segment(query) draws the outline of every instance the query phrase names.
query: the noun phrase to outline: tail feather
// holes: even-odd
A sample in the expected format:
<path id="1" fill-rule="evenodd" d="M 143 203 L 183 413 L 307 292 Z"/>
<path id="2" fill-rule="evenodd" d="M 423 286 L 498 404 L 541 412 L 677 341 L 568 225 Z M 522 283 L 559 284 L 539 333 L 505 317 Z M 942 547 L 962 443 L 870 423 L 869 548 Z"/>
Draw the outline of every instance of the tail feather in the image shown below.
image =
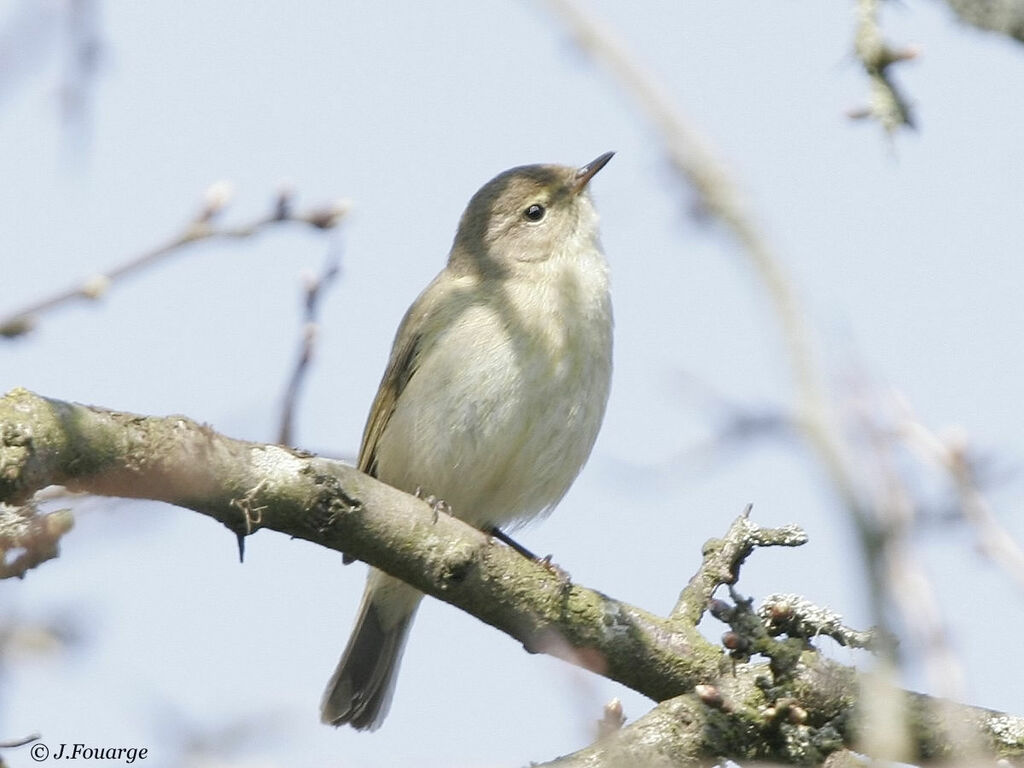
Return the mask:
<path id="1" fill-rule="evenodd" d="M 410 606 L 396 600 L 395 589 L 381 588 L 380 580 L 371 577 L 349 642 L 321 700 L 321 721 L 336 726 L 348 724 L 359 730 L 376 730 L 382 723 L 389 709 L 394 690 L 401 657 L 421 594 L 403 584 L 401 592 L 410 591 L 413 598 Z"/>

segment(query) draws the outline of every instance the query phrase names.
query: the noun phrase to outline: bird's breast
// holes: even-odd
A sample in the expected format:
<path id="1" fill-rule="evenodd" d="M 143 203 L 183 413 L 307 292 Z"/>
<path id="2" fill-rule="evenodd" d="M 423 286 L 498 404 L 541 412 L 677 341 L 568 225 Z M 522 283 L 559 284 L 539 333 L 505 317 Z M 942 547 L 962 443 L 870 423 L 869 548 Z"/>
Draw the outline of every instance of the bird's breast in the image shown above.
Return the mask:
<path id="1" fill-rule="evenodd" d="M 542 281 L 506 280 L 501 290 L 480 292 L 479 300 L 467 302 L 449 322 L 435 344 L 425 352 L 398 403 L 377 449 L 380 479 L 411 491 L 419 488 L 448 502 L 456 515 L 480 526 L 529 518 L 555 505 L 568 489 L 592 449 L 604 412 L 610 385 L 612 321 L 606 272 L 566 269 L 547 276 Z"/>

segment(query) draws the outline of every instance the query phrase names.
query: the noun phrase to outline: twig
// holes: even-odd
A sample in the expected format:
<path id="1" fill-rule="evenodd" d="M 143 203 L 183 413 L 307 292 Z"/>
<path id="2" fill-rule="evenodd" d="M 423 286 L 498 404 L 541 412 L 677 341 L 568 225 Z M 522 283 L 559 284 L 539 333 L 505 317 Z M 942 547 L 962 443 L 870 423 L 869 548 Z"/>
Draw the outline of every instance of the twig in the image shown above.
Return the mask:
<path id="1" fill-rule="evenodd" d="M 26 745 L 42 738 L 41 734 L 37 733 L 31 733 L 28 735 L 18 739 L 8 741 L 0 742 L 0 749 L 14 748 Z"/>
<path id="2" fill-rule="evenodd" d="M 601 719 L 597 721 L 596 726 L 597 738 L 604 738 L 620 730 L 625 723 L 626 718 L 621 700 L 617 698 L 612 698 L 603 708 Z"/>
<path id="3" fill-rule="evenodd" d="M 84 136 L 87 132 L 95 82 L 99 70 L 104 47 L 100 31 L 98 0 L 72 0 L 65 4 L 65 30 L 67 50 L 60 89 L 61 113 L 67 128 L 79 131 Z"/>
<path id="4" fill-rule="evenodd" d="M 840 615 L 834 611 L 815 605 L 799 595 L 787 594 L 773 594 L 765 598 L 756 612 L 764 623 L 769 634 L 775 636 L 782 634 L 812 640 L 820 635 L 830 637 L 840 645 L 855 648 L 871 649 L 878 644 L 878 633 L 874 630 L 857 630 L 845 625 Z"/>
<path id="5" fill-rule="evenodd" d="M 916 419 L 907 418 L 901 426 L 901 431 L 910 445 L 926 458 L 941 467 L 950 477 L 959 498 L 962 516 L 975 530 L 981 552 L 1006 574 L 1020 589 L 1024 589 L 1024 551 L 1012 535 L 999 521 L 993 513 L 979 486 L 976 468 L 969 449 L 967 436 L 959 430 L 954 430 L 943 436 L 937 435 Z"/>
<path id="6" fill-rule="evenodd" d="M 881 0 L 858 0 L 857 7 L 858 20 L 854 48 L 857 57 L 869 77 L 870 85 L 870 94 L 867 106 L 849 111 L 848 116 L 855 119 L 872 118 L 878 121 L 889 134 L 903 126 L 911 128 L 916 127 L 907 101 L 891 76 L 891 65 L 914 59 L 919 55 L 918 49 L 911 47 L 895 50 L 884 41 L 878 21 L 878 17 Z"/>
<path id="7" fill-rule="evenodd" d="M 337 241 L 331 241 L 323 269 L 318 276 L 306 276 L 304 288 L 304 312 L 302 334 L 298 357 L 285 393 L 278 437 L 278 442 L 283 445 L 294 445 L 294 418 L 300 391 L 313 358 L 319 325 L 318 314 L 321 300 L 340 273 L 341 265 L 341 250 Z"/>
<path id="8" fill-rule="evenodd" d="M 206 193 L 203 206 L 181 232 L 165 243 L 135 256 L 105 272 L 87 278 L 77 285 L 40 300 L 0 318 L 0 337 L 13 338 L 26 334 L 34 328 L 39 315 L 76 300 L 97 300 L 105 296 L 112 284 L 177 253 L 186 246 L 202 241 L 219 239 L 226 240 L 250 238 L 275 225 L 290 222 L 299 223 L 323 230 L 334 229 L 349 207 L 345 201 L 300 212 L 293 211 L 290 205 L 284 205 L 279 197 L 270 213 L 245 224 L 233 226 L 216 226 L 216 220 L 230 201 L 231 191 L 229 184 L 220 182 L 211 186 Z"/>
<path id="9" fill-rule="evenodd" d="M 40 515 L 32 504 L 17 508 L 12 508 L 0 502 L 0 579 L 15 577 L 22 578 L 27 571 L 48 560 L 57 557 L 59 553 L 59 540 L 73 527 L 73 517 L 70 510 L 64 509 Z"/>
<path id="10" fill-rule="evenodd" d="M 697 626 L 717 588 L 724 584 L 733 585 L 738 578 L 740 566 L 756 547 L 781 546 L 791 547 L 804 545 L 808 540 L 805 532 L 797 526 L 791 525 L 778 528 L 762 528 L 748 519 L 753 505 L 748 505 L 740 516 L 733 522 L 723 539 L 711 539 L 703 546 L 703 560 L 699 569 L 682 591 L 671 615 L 672 620 Z"/>
<path id="11" fill-rule="evenodd" d="M 906 418 L 906 405 L 898 398 L 858 401 L 860 408 L 852 413 L 854 422 L 867 441 L 863 474 L 866 480 L 873 471 L 875 487 L 871 492 L 874 502 L 874 536 L 868 540 L 873 566 L 868 575 L 874 591 L 885 597 L 895 609 L 905 631 L 915 640 L 933 686 L 945 695 L 958 696 L 963 694 L 963 670 L 950 643 L 938 599 L 926 571 L 912 545 L 911 537 L 918 507 L 904 465 L 896 451 L 906 447 L 899 439 L 899 429 L 891 430 L 891 423 L 901 424 Z M 891 643 L 886 654 L 894 664 L 897 650 Z M 890 631 L 886 624 L 882 642 L 887 644 Z"/>

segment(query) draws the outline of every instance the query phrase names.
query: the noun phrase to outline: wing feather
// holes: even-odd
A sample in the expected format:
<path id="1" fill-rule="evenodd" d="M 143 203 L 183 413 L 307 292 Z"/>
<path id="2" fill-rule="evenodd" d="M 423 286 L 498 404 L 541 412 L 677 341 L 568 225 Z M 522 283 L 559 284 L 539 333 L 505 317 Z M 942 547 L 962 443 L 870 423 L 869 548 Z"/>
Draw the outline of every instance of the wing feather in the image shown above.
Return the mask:
<path id="1" fill-rule="evenodd" d="M 457 276 L 448 271 L 442 271 L 421 294 L 406 313 L 397 331 L 390 358 L 368 417 L 359 454 L 358 469 L 377 478 L 377 456 L 379 443 L 406 387 L 419 368 L 424 356 L 430 354 L 430 349 L 467 307 L 477 301 L 471 287 L 476 280 L 476 276 Z"/>
<path id="2" fill-rule="evenodd" d="M 389 363 L 386 369 L 372 406 L 364 432 L 359 454 L 358 469 L 376 477 L 377 473 L 376 458 L 377 445 L 396 407 L 398 401 L 407 384 L 416 371 L 420 347 L 421 335 L 414 333 L 404 333 L 411 321 L 408 314 L 399 329 Z"/>

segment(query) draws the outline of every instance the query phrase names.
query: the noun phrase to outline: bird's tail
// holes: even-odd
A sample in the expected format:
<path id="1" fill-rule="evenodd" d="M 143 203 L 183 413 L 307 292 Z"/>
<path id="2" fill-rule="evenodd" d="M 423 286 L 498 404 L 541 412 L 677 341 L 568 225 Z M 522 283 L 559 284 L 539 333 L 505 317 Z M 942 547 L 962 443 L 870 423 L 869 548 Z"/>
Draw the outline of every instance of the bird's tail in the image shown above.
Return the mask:
<path id="1" fill-rule="evenodd" d="M 321 721 L 336 726 L 348 724 L 359 730 L 375 730 L 381 725 L 390 707 L 401 657 L 416 610 L 423 595 L 408 585 L 375 569 L 371 569 L 358 617 L 347 646 L 325 691 L 321 703 Z"/>

